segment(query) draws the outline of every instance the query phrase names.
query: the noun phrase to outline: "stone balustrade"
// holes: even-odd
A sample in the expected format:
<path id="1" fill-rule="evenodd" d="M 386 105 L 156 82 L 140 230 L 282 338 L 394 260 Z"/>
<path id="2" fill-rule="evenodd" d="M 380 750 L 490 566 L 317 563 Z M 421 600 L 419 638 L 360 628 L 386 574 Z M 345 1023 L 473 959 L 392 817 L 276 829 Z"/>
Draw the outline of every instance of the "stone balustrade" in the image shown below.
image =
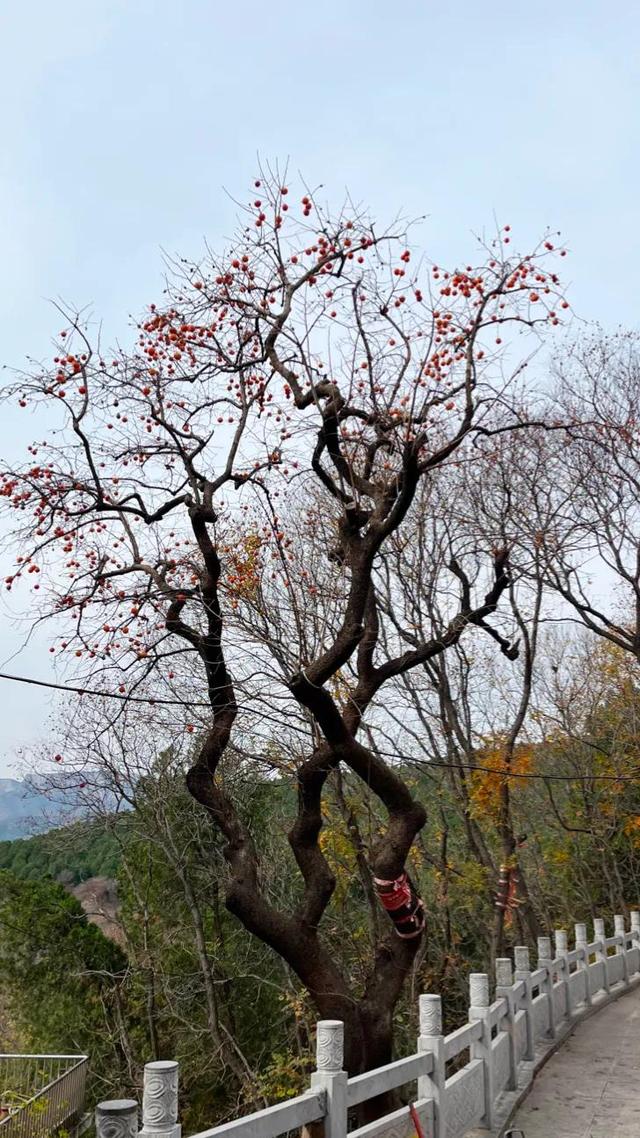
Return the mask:
<path id="1" fill-rule="evenodd" d="M 584 922 L 574 926 L 574 947 L 570 950 L 568 930 L 557 929 L 553 938 L 539 937 L 537 967 L 532 969 L 528 947 L 516 946 L 513 962 L 509 956 L 496 960 L 494 991 L 488 974 L 476 973 L 469 977 L 469 1022 L 448 1035 L 443 1035 L 441 998 L 436 993 L 419 996 L 419 1033 L 416 1053 L 350 1079 L 343 1069 L 343 1024 L 339 1021 L 320 1021 L 317 1026 L 316 1065 L 308 1092 L 269 1108 L 202 1132 L 195 1138 L 276 1138 L 293 1130 L 320 1124 L 325 1138 L 345 1138 L 356 1107 L 388 1091 L 404 1088 L 406 1105 L 373 1123 L 349 1128 L 349 1138 L 410 1138 L 416 1133 L 416 1117 L 425 1138 L 463 1138 L 468 1131 L 479 1128 L 500 1133 L 549 1053 L 561 1044 L 577 1022 L 590 1015 L 640 983 L 640 912 L 631 912 L 629 931 L 622 915 L 615 915 L 613 935 L 607 936 L 604 920 L 595 920 L 591 942 Z M 101 1103 L 96 1110 L 96 1138 L 180 1138 L 178 1119 L 178 1064 L 168 1061 L 145 1065 L 141 1128 L 138 1132 L 138 1106 L 132 1099 Z"/>

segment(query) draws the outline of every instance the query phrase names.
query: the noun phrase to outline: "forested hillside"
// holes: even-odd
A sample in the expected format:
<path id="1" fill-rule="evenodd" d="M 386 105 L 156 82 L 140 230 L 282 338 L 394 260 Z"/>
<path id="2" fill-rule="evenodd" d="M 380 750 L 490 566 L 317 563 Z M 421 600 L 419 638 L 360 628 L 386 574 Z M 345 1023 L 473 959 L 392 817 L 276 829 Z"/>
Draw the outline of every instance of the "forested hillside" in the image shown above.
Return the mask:
<path id="1" fill-rule="evenodd" d="M 121 819 L 112 826 L 106 828 L 104 822 L 78 823 L 58 829 L 50 830 L 43 834 L 11 841 L 0 841 L 0 870 L 8 870 L 16 877 L 26 880 L 40 881 L 48 877 L 67 885 L 74 885 L 96 876 L 115 877 L 120 860 L 120 846 L 119 837 L 126 830 L 126 819 Z"/>

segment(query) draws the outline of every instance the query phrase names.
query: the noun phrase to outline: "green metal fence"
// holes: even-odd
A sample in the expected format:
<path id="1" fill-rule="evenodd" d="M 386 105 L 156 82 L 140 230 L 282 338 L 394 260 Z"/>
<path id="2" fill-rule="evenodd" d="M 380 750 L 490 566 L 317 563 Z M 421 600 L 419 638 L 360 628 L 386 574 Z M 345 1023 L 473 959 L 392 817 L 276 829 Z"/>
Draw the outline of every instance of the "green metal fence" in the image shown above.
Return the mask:
<path id="1" fill-rule="evenodd" d="M 84 1105 L 87 1061 L 87 1056 L 28 1055 L 0 1054 L 0 1138 L 44 1138 L 63 1130 L 71 1131 L 82 1115 Z"/>

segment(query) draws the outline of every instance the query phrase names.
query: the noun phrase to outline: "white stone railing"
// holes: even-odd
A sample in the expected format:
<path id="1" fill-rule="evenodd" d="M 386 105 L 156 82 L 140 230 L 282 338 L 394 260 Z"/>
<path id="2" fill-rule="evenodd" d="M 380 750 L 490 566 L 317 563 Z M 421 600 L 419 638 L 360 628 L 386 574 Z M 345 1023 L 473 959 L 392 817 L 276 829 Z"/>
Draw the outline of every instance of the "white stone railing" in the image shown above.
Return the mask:
<path id="1" fill-rule="evenodd" d="M 343 1024 L 339 1021 L 319 1021 L 317 1028 L 316 1067 L 307 1092 L 283 1103 L 202 1132 L 194 1138 L 271 1138 L 320 1123 L 325 1138 L 372 1138 L 408 1138 L 417 1131 L 412 1111 L 416 1113 L 425 1138 L 462 1138 L 472 1128 L 500 1132 L 549 1052 L 558 1046 L 578 1022 L 640 982 L 640 913 L 633 911 L 628 932 L 622 915 L 614 917 L 614 935 L 607 937 L 603 919 L 594 921 L 594 939 L 588 943 L 586 925 L 575 925 L 575 947 L 569 951 L 567 932 L 557 929 L 552 949 L 551 938 L 539 937 L 537 968 L 531 969 L 528 947 L 516 947 L 514 964 L 506 957 L 496 961 L 496 987 L 492 1001 L 488 974 L 472 974 L 469 979 L 469 1022 L 448 1035 L 442 1035 L 441 997 L 430 994 L 420 996 L 419 1011 L 420 1033 L 415 1054 L 349 1079 L 343 1069 Z M 142 1138 L 181 1138 L 177 1117 L 177 1063 L 149 1063 L 145 1069 Z M 134 1138 L 138 1131 L 138 1106 L 133 1099 L 100 1104 L 96 1112 L 96 1138 Z M 402 1089 L 406 1105 L 368 1125 L 351 1127 L 356 1106 L 385 1092 Z"/>
<path id="2" fill-rule="evenodd" d="M 79 1121 L 83 1113 L 88 1059 L 83 1056 L 1 1054 L 0 1059 L 0 1138 L 44 1138 L 63 1128 L 72 1131 L 75 1123 Z"/>

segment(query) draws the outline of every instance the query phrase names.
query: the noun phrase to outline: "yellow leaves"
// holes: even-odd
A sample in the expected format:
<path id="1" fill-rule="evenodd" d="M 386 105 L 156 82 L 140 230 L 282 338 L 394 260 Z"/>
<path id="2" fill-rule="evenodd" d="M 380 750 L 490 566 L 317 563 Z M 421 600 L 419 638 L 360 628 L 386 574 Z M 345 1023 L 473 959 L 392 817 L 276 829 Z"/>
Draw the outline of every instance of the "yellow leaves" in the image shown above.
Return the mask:
<path id="1" fill-rule="evenodd" d="M 476 754 L 476 760 L 479 767 L 488 768 L 475 771 L 471 777 L 471 803 L 475 816 L 496 820 L 500 805 L 501 793 L 506 784 L 511 788 L 518 785 L 518 776 L 531 774 L 534 764 L 534 747 L 528 744 L 519 745 L 510 759 L 505 752 L 504 744 L 494 744 L 488 746 Z"/>
<path id="2" fill-rule="evenodd" d="M 476 912 L 486 896 L 488 887 L 488 871 L 478 861 L 466 860 L 457 864 L 461 876 L 452 875 L 449 882 L 449 894 L 451 904 L 457 914 L 465 914 L 469 915 Z"/>
<path id="3" fill-rule="evenodd" d="M 355 853 L 351 841 L 339 823 L 329 820 L 329 825 L 325 824 L 319 838 L 319 845 L 336 879 L 336 900 L 343 900 L 347 893 L 356 870 Z"/>
<path id="4" fill-rule="evenodd" d="M 425 863 L 425 857 L 422 849 L 414 843 L 409 853 L 409 860 L 411 868 L 417 876 L 420 873 Z"/>
<path id="5" fill-rule="evenodd" d="M 311 1056 L 300 1057 L 290 1052 L 285 1053 L 277 1051 L 271 1055 L 271 1061 L 258 1076 L 261 1093 L 271 1102 L 281 1101 L 301 1093 L 308 1084 L 309 1073 L 312 1063 Z M 291 1015 L 300 1029 L 306 1034 L 310 1033 L 315 1018 L 308 995 L 303 989 L 293 989 L 280 992 L 278 998 L 288 1019 Z"/>
<path id="6" fill-rule="evenodd" d="M 640 815 L 635 815 L 626 819 L 623 828 L 625 835 L 630 838 L 634 848 L 640 848 Z"/>
<path id="7" fill-rule="evenodd" d="M 598 643 L 593 652 L 593 663 L 595 672 L 605 683 L 605 689 L 602 694 L 602 705 L 607 707 L 608 715 L 615 717 L 637 703 L 639 695 L 640 670 L 636 659 L 628 652 L 608 642 Z"/>
<path id="8" fill-rule="evenodd" d="M 307 1007 L 304 992 L 282 992 L 279 997 L 280 1001 L 289 1008 L 298 1022 L 304 1022 L 307 1017 L 308 1008 Z"/>
<path id="9" fill-rule="evenodd" d="M 232 604 L 235 608 L 240 599 L 254 601 L 257 595 L 260 579 L 260 555 L 263 543 L 262 539 L 257 533 L 250 533 L 242 537 L 230 554 L 229 559 L 229 566 L 226 583 L 229 591 L 232 595 Z"/>
<path id="10" fill-rule="evenodd" d="M 637 666 L 635 661 L 630 658 L 628 652 L 608 641 L 603 641 L 597 645 L 593 652 L 601 672 L 605 675 L 618 681 L 633 675 L 637 678 Z"/>
<path id="11" fill-rule="evenodd" d="M 310 1065 L 309 1059 L 275 1052 L 272 1057 L 272 1062 L 259 1077 L 260 1088 L 265 1097 L 271 1102 L 278 1102 L 302 1093 L 307 1084 Z"/>
<path id="12" fill-rule="evenodd" d="M 319 840 L 320 847 L 328 861 L 335 860 L 333 861 L 343 862 L 353 856 L 353 852 L 351 844 L 345 833 L 335 826 L 330 826 L 321 832 Z"/>
<path id="13" fill-rule="evenodd" d="M 330 681 L 331 693 L 335 701 L 342 710 L 350 703 L 352 690 L 342 671 L 338 670 Z"/>

